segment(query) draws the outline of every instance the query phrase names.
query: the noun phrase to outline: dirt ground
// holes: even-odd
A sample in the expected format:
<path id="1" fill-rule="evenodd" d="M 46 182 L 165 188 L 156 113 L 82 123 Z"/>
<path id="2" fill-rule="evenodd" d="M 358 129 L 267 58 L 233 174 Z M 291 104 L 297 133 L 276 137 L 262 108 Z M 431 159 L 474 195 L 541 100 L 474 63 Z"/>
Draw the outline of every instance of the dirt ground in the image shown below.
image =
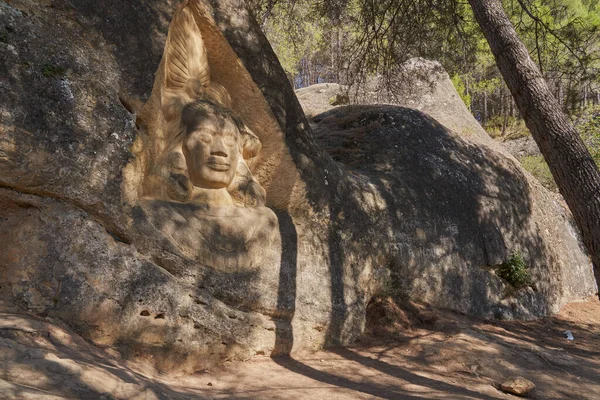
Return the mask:
<path id="1" fill-rule="evenodd" d="M 367 335 L 354 347 L 283 358 L 257 357 L 246 362 L 228 363 L 217 369 L 186 376 L 163 376 L 141 365 L 131 365 L 121 359 L 116 352 L 93 347 L 56 322 L 34 319 L 6 308 L 0 317 L 0 399 L 55 399 L 62 398 L 91 399 L 348 399 L 429 399 L 433 398 L 474 399 L 516 398 L 496 389 L 497 384 L 512 376 L 523 376 L 537 385 L 532 399 L 600 399 L 600 303 L 596 300 L 569 304 L 555 317 L 529 322 L 488 322 L 407 302 L 400 307 L 391 299 L 387 298 L 370 305 Z M 575 339 L 569 342 L 563 333 L 570 329 Z"/>

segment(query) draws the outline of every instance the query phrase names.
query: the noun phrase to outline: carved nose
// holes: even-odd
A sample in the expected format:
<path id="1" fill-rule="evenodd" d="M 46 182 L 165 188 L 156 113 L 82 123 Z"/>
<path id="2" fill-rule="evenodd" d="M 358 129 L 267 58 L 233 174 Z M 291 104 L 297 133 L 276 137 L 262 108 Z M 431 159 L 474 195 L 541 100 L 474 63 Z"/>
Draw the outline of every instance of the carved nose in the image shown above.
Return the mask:
<path id="1" fill-rule="evenodd" d="M 209 154 L 211 154 L 211 156 L 215 156 L 227 158 L 228 157 L 227 153 L 226 153 L 222 151 L 213 151 Z"/>
<path id="2" fill-rule="evenodd" d="M 213 141 L 210 151 L 211 156 L 213 156 L 227 158 L 228 156 L 227 148 L 222 138 L 218 137 Z"/>

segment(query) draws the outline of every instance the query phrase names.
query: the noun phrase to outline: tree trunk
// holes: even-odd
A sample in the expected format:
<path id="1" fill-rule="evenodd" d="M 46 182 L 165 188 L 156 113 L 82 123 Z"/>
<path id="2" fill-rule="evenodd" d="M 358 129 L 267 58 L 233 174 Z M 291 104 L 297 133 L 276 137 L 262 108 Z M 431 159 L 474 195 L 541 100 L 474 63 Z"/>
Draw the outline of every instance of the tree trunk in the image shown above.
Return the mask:
<path id="1" fill-rule="evenodd" d="M 483 111 L 483 125 L 485 126 L 486 122 L 487 124 L 488 116 L 488 106 L 487 91 L 484 91 L 484 95 L 483 104 L 484 102 Z"/>
<path id="2" fill-rule="evenodd" d="M 501 95 L 500 99 L 501 103 L 502 126 L 502 137 L 505 137 L 507 129 L 508 123 L 508 112 L 507 97 L 509 96 L 505 96 L 505 92 L 504 88 L 501 88 L 501 92 L 500 90 Z"/>
<path id="3" fill-rule="evenodd" d="M 339 83 L 339 71 L 340 67 L 339 63 L 340 59 L 340 21 L 339 17 L 332 17 L 331 44 L 331 68 L 332 72 L 331 77 L 332 82 Z"/>
<path id="4" fill-rule="evenodd" d="M 470 98 L 468 106 L 469 111 L 473 110 L 472 109 L 473 98 L 471 97 L 470 96 L 470 83 L 468 77 L 466 77 L 465 80 L 465 90 L 466 98 Z"/>
<path id="5" fill-rule="evenodd" d="M 469 0 L 476 19 L 486 37 L 501 72 L 533 137 L 549 165 L 551 172 L 579 227 L 585 244 L 592 258 L 597 283 L 600 282 L 600 172 L 575 129 L 568 121 L 559 104 L 549 89 L 538 68 L 531 58 L 525 46 L 519 39 L 514 28 L 504 10 L 500 0 Z"/>

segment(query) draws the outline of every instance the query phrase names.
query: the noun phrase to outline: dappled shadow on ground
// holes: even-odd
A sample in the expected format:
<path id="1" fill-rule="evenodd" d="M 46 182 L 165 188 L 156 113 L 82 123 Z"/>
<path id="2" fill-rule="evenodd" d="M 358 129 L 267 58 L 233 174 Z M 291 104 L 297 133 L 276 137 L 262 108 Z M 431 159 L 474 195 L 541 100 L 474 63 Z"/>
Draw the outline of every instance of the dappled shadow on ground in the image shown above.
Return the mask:
<path id="1" fill-rule="evenodd" d="M 510 376 L 521 375 L 531 380 L 538 386 L 536 398 L 596 398 L 600 393 L 600 364 L 596 349 L 600 343 L 600 304 L 595 298 L 586 303 L 573 303 L 566 306 L 559 316 L 528 322 L 514 321 L 484 321 L 445 310 L 437 310 L 427 305 L 414 303 L 404 299 L 385 298 L 376 300 L 376 304 L 370 311 L 376 310 L 379 317 L 370 319 L 366 330 L 371 334 L 365 337 L 359 351 L 367 351 L 377 348 L 378 358 L 397 363 L 398 348 L 404 348 L 406 352 L 400 356 L 410 364 L 419 366 L 430 372 L 468 375 L 495 385 L 501 383 Z M 377 367 L 370 359 L 360 358 L 350 351 L 343 357 Z M 563 332 L 568 329 L 578 336 L 575 341 L 568 341 Z M 569 319 L 569 311 L 573 317 Z"/>
<path id="2" fill-rule="evenodd" d="M 599 312 L 592 318 L 565 319 L 564 315 L 543 320 L 519 323 L 520 332 L 512 332 L 514 322 L 491 323 L 422 304 L 387 298 L 380 302 L 384 319 L 368 322 L 368 333 L 357 346 L 308 355 L 256 359 L 246 363 L 228 366 L 222 371 L 216 371 L 202 376 L 203 382 L 211 382 L 212 386 L 201 392 L 215 398 L 260 399 L 311 399 L 316 398 L 361 399 L 379 398 L 390 399 L 421 399 L 428 398 L 479 399 L 508 398 L 505 394 L 495 388 L 513 375 L 522 376 L 534 382 L 537 387 L 532 399 L 556 399 L 569 398 L 596 399 L 600 394 L 599 376 L 600 362 L 596 357 L 589 356 L 598 346 L 600 339 L 596 332 L 600 327 Z M 547 324 L 567 325 L 576 333 L 576 340 L 570 343 L 555 329 L 547 330 Z M 576 310 L 592 308 L 600 312 L 600 303 L 596 300 L 585 304 L 574 304 Z M 392 322 L 392 329 L 375 329 L 374 323 L 387 324 Z M 510 331 L 513 337 L 505 336 Z M 537 336 L 538 341 L 529 341 Z M 399 317 L 398 325 L 393 323 Z"/>
<path id="3" fill-rule="evenodd" d="M 594 356 L 600 343 L 600 304 L 597 300 L 571 305 L 557 317 L 523 323 L 505 322 L 491 323 L 421 304 L 383 298 L 378 307 L 383 308 L 384 319 L 369 322 L 368 332 L 358 346 L 290 357 L 257 357 L 247 362 L 230 364 L 197 374 L 181 376 L 159 375 L 145 363 L 127 364 L 113 351 L 92 346 L 67 329 L 48 321 L 19 314 L 4 303 L 0 316 L 1 370 L 0 387 L 7 398 L 48 398 L 52 395 L 73 398 L 128 398 L 142 394 L 149 398 L 168 399 L 208 398 L 215 399 L 312 399 L 316 398 L 357 399 L 428 399 L 432 398 L 481 399 L 507 398 L 494 387 L 512 375 L 520 375 L 534 382 L 537 387 L 532 399 L 557 399 L 568 398 L 595 399 L 600 396 L 600 360 Z M 373 323 L 388 323 L 397 317 L 401 319 L 394 329 L 377 330 Z M 566 326 L 575 333 L 575 341 L 568 342 L 560 332 Z"/>
<path id="4" fill-rule="evenodd" d="M 364 393 L 374 396 L 387 399 L 424 399 L 435 392 L 446 393 L 462 398 L 473 398 L 492 399 L 478 392 L 469 390 L 461 386 L 447 383 L 442 380 L 430 378 L 413 373 L 404 368 L 369 357 L 348 349 L 338 349 L 331 352 L 359 365 L 367 371 L 388 375 L 392 378 L 400 381 L 392 385 L 378 384 L 374 382 L 369 382 L 353 377 L 347 377 L 334 373 L 320 370 L 289 357 L 275 358 L 275 362 L 290 371 L 308 377 L 313 380 L 325 383 L 356 392 Z M 404 387 L 409 385 L 422 387 L 422 390 L 411 390 Z M 418 395 L 420 391 L 424 393 Z"/>
<path id="5" fill-rule="evenodd" d="M 290 371 L 307 377 L 313 380 L 357 392 L 363 393 L 382 398 L 389 399 L 396 399 L 400 397 L 407 399 L 425 399 L 425 397 L 412 396 L 399 388 L 387 387 L 384 385 L 379 385 L 374 383 L 358 382 L 352 379 L 331 373 L 319 370 L 290 357 L 279 357 L 273 359 L 276 363 Z"/>
<path id="6" fill-rule="evenodd" d="M 149 367 L 140 364 L 141 368 L 137 370 L 126 364 L 114 350 L 107 350 L 92 346 L 68 329 L 52 322 L 19 313 L 16 308 L 4 302 L 0 306 L 0 387 L 3 398 L 13 398 L 17 399 L 32 398 L 130 398 L 142 394 L 145 398 L 172 399 L 205 398 L 194 391 L 173 387 L 157 378 L 158 374 Z"/>

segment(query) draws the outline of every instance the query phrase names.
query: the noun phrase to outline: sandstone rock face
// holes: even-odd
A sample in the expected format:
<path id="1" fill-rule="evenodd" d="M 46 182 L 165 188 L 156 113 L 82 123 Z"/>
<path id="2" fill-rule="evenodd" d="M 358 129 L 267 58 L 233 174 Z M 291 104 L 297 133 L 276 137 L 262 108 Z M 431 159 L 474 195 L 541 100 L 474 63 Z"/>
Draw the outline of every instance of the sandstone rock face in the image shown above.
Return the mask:
<path id="1" fill-rule="evenodd" d="M 302 88 L 295 91 L 297 97 L 301 104 L 306 116 L 311 117 L 330 110 L 341 104 L 332 105 L 329 101 L 336 96 L 346 92 L 346 87 L 335 83 L 324 83 L 322 84 L 317 84 Z"/>
<path id="2" fill-rule="evenodd" d="M 462 102 L 447 73 L 439 63 L 419 58 L 413 58 L 398 66 L 394 81 L 385 83 L 377 77 L 371 78 L 363 85 L 350 87 L 332 83 L 319 84 L 299 89 L 295 92 L 307 115 L 312 116 L 331 110 L 335 107 L 326 101 L 336 94 L 345 93 L 350 94 L 350 103 L 364 105 L 381 104 L 401 106 L 418 110 L 428 114 L 458 135 L 488 143 L 492 141 L 485 131 Z"/>
<path id="3" fill-rule="evenodd" d="M 366 226 L 342 254 L 343 243 L 352 241 L 348 235 L 340 239 L 320 213 L 327 209 L 310 204 L 296 165 L 285 144 L 281 127 L 248 72 L 231 73 L 245 70 L 214 22 L 205 21 L 201 31 L 209 45 L 209 57 L 215 82 L 227 82 L 235 111 L 261 138 L 264 156 L 249 166 L 267 192 L 268 209 L 223 209 L 144 198 L 144 172 L 149 162 L 144 150 L 154 114 L 145 112 L 153 107 L 152 86 L 175 3 L 141 2 L 131 5 L 139 14 L 135 25 L 127 25 L 131 15 L 120 3 L 56 2 L 51 9 L 33 1 L 0 3 L 0 19 L 7 30 L 6 41 L 1 43 L 3 80 L 0 173 L 2 221 L 0 239 L 6 242 L 0 255 L 2 297 L 35 314 L 60 317 L 94 343 L 118 347 L 131 357 L 150 357 L 159 368 L 194 370 L 224 359 L 245 359 L 254 354 L 286 353 L 299 349 L 316 349 L 327 343 L 346 343 L 358 337 L 363 329 L 366 305 L 378 285 L 371 277 L 377 254 L 359 258 L 352 246 L 363 246 L 377 227 Z M 327 186 L 327 172 L 308 157 L 303 162 L 314 172 L 312 190 L 316 199 L 320 189 Z M 310 155 L 322 164 L 335 166 L 332 160 L 316 151 Z M 244 10 L 242 3 L 224 1 L 223 6 Z M 147 64 L 135 61 L 137 46 Z M 136 24 L 147 25 L 128 39 Z M 216 216 L 231 224 L 212 223 Z M 260 54 L 263 47 L 248 50 Z"/>
<path id="4" fill-rule="evenodd" d="M 508 141 L 501 144 L 491 138 L 463 103 L 447 73 L 439 63 L 421 58 L 413 58 L 398 66 L 394 81 L 386 84 L 377 77 L 369 79 L 365 85 L 350 87 L 332 83 L 318 84 L 296 90 L 298 98 L 307 115 L 311 117 L 336 108 L 327 102 L 330 97 L 340 93 L 349 93 L 351 97 L 350 102 L 354 104 L 367 105 L 380 104 L 400 106 L 419 110 L 429 115 L 457 135 L 478 144 L 483 144 L 497 151 L 517 157 L 540 154 L 539 149 L 531 137 Z"/>
<path id="5" fill-rule="evenodd" d="M 336 83 L 321 83 L 298 89 L 295 92 L 298 99 L 306 116 L 311 117 L 342 105 L 346 105 L 350 103 L 350 99 L 347 87 Z"/>
<path id="6" fill-rule="evenodd" d="M 434 243 L 443 243 L 437 253 L 458 257 L 462 254 L 485 270 L 506 260 L 507 254 L 517 251 L 528 253 L 528 264 L 534 272 L 539 265 L 541 276 L 554 275 L 545 295 L 540 295 L 541 281 L 522 293 L 530 304 L 524 312 L 510 296 L 491 308 L 498 318 L 526 317 L 531 310 L 530 305 L 537 304 L 535 313 L 556 310 L 557 304 L 543 311 L 541 298 L 568 296 L 572 301 L 596 290 L 591 278 L 589 261 L 580 243 L 576 229 L 561 197 L 543 188 L 536 179 L 522 169 L 509 150 L 489 137 L 465 106 L 440 63 L 414 58 L 401 65 L 395 84 L 390 88 L 384 88 L 377 79 L 372 79 L 365 88 L 353 92 L 352 101 L 364 106 L 341 107 L 324 106 L 322 114 L 313 117 L 313 127 L 317 140 L 336 160 L 350 167 L 358 174 L 388 175 L 387 186 L 391 188 L 389 197 L 402 215 L 417 215 L 423 211 L 428 221 L 442 220 L 441 226 L 455 225 L 454 221 L 462 220 L 465 226 L 445 229 L 473 230 L 473 238 L 460 245 L 435 228 L 430 232 L 420 224 L 417 232 L 410 233 L 408 221 L 398 221 L 392 230 L 400 233 L 406 228 L 405 237 L 421 237 L 431 254 L 420 259 L 417 240 L 408 238 L 408 256 L 400 259 L 399 287 L 404 288 L 403 292 L 445 307 L 456 308 L 456 301 L 465 301 L 467 296 L 464 290 L 474 282 L 473 306 L 467 301 L 460 307 L 480 314 L 478 295 L 489 293 L 490 283 L 475 288 L 487 279 L 482 276 L 467 277 L 479 268 L 469 268 L 451 272 L 439 287 L 421 284 L 425 281 L 433 282 L 443 262 L 434 253 Z M 321 84 L 298 90 L 300 102 L 315 114 L 316 106 L 323 106 L 324 96 L 334 92 L 345 92 L 345 87 L 333 84 Z M 434 118 L 427 123 L 411 125 L 410 109 L 391 107 L 392 104 L 418 109 Z M 424 134 L 439 123 L 448 131 L 442 136 Z M 571 273 L 589 283 L 580 292 L 577 279 L 567 278 Z M 404 265 L 411 265 L 414 281 L 408 278 Z M 436 165 L 438 161 L 453 173 L 444 174 Z M 469 217 L 465 204 L 477 205 Z M 570 269 L 570 259 L 576 260 L 576 272 Z M 479 159 L 488 166 L 482 168 L 474 167 Z M 409 193 L 408 197 L 397 192 L 401 186 Z M 383 156 L 397 148 L 398 155 Z M 485 260 L 476 261 L 475 253 L 484 256 Z M 321 100 L 308 100 L 308 92 Z M 453 284 L 448 277 L 455 273 L 457 278 Z M 426 204 L 431 204 L 436 211 L 427 211 Z M 459 161 L 464 150 L 467 162 Z M 467 255 L 469 249 L 479 248 L 474 253 Z M 401 173 L 397 171 L 412 171 L 413 175 Z M 546 268 L 556 268 L 553 273 L 548 273 Z M 391 106 L 374 106 L 385 102 Z M 468 175 L 457 179 L 464 171 Z M 402 115 L 401 123 L 395 119 Z M 437 172 L 426 173 L 429 168 Z M 444 159 L 458 161 L 448 163 Z M 413 128 L 414 134 L 406 133 Z"/>
<path id="7" fill-rule="evenodd" d="M 359 104 L 393 104 L 419 110 L 428 114 L 458 135 L 482 142 L 487 142 L 491 141 L 488 135 L 465 106 L 453 85 L 447 73 L 439 63 L 421 58 L 413 58 L 398 66 L 398 70 L 393 82 L 389 82 L 389 87 L 384 85 L 382 81 L 376 78 L 369 81 L 364 89 L 357 92 L 354 101 Z"/>
<path id="8" fill-rule="evenodd" d="M 148 359 L 162 370 L 195 370 L 226 359 L 244 359 L 256 354 L 281 354 L 355 340 L 364 328 L 366 307 L 372 296 L 384 290 L 401 292 L 432 303 L 477 315 L 541 316 L 570 300 L 582 298 L 595 291 L 590 264 L 581 249 L 567 212 L 546 193 L 530 182 L 510 159 L 460 138 L 423 113 L 396 107 L 354 109 L 320 117 L 315 138 L 281 67 L 266 40 L 239 0 L 210 2 L 186 1 L 206 46 L 212 81 L 230 93 L 231 108 L 263 144 L 259 154 L 245 163 L 252 178 L 265 192 L 265 207 L 236 207 L 172 200 L 146 190 L 163 126 L 161 88 L 165 62 L 161 62 L 169 24 L 178 3 L 169 1 L 54 1 L 51 8 L 35 1 L 19 0 L 0 3 L 0 25 L 5 31 L 0 48 L 0 126 L 0 297 L 31 313 L 60 319 L 93 343 L 118 348 L 128 357 Z M 489 269 L 517 250 L 523 251 L 532 270 L 536 287 L 514 293 Z"/>
<path id="9" fill-rule="evenodd" d="M 430 117 L 415 110 L 391 106 L 350 106 L 335 109 L 314 118 L 316 139 L 335 160 L 351 168 L 355 175 L 372 183 L 385 202 L 385 212 L 377 222 L 389 235 L 385 245 L 390 245 L 392 258 L 388 260 L 392 275 L 392 286 L 414 298 L 422 299 L 441 307 L 449 307 L 479 315 L 494 314 L 497 318 L 532 317 L 555 311 L 566 298 L 573 300 L 591 294 L 595 290 L 589 262 L 582 248 L 569 214 L 553 195 L 523 171 L 515 160 L 482 145 L 478 145 L 454 135 Z M 523 252 L 534 283 L 531 287 L 515 291 L 492 274 L 493 267 L 503 263 L 512 252 Z"/>

